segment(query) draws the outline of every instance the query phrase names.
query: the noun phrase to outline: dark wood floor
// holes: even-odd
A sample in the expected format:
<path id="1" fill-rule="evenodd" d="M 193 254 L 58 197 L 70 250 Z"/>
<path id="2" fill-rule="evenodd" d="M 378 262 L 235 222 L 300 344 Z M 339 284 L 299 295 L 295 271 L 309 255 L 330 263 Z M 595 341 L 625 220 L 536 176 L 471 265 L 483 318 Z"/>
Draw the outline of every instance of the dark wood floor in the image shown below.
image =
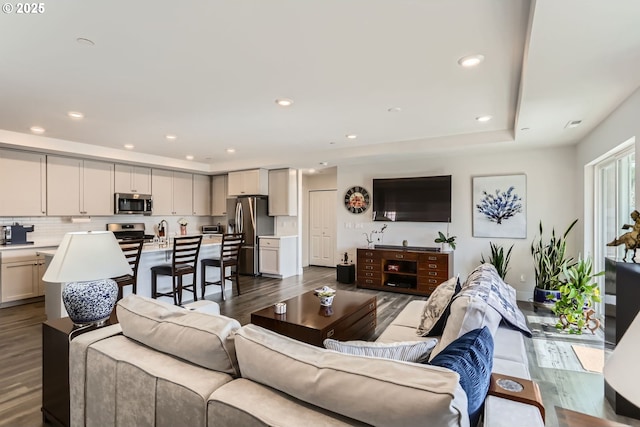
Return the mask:
<path id="1" fill-rule="evenodd" d="M 0 309 L 0 426 L 18 426 L 39 427 L 44 426 L 40 410 L 41 402 L 41 366 L 42 362 L 41 339 L 41 324 L 45 319 L 43 301 L 21 306 Z M 235 318 L 242 324 L 249 323 L 250 313 L 264 307 L 289 298 L 302 292 L 326 285 L 339 289 L 350 290 L 376 295 L 378 300 L 378 323 L 376 337 L 390 322 L 414 296 L 358 289 L 351 285 L 336 283 L 334 268 L 311 267 L 305 269 L 303 275 L 283 279 L 241 277 L 242 295 L 232 297 L 227 291 L 227 300 L 213 299 L 220 304 L 222 314 Z M 584 372 L 566 371 L 539 367 L 538 358 L 532 343 L 528 341 L 527 346 L 532 376 L 540 384 L 545 405 L 548 409 L 547 426 L 559 426 L 553 407 L 557 406 L 640 427 L 640 421 L 615 416 L 603 397 L 601 375 Z M 522 307 L 526 315 L 534 313 L 526 303 Z"/>

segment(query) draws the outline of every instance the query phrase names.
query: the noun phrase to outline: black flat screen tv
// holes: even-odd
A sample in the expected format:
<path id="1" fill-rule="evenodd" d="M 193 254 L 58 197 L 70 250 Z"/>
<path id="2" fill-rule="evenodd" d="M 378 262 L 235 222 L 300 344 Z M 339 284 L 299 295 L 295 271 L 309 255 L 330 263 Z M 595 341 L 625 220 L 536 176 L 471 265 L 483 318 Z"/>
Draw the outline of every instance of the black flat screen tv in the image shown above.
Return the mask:
<path id="1" fill-rule="evenodd" d="M 412 222 L 450 222 L 451 214 L 451 175 L 442 176 L 378 179 L 373 179 L 373 221 Z"/>

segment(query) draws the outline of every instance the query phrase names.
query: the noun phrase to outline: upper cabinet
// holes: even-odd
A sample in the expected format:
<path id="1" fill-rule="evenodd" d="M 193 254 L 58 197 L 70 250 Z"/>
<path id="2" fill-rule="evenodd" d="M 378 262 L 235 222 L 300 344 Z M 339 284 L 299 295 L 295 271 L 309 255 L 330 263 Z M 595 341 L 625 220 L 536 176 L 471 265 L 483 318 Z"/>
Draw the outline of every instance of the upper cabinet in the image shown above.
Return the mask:
<path id="1" fill-rule="evenodd" d="M 128 193 L 151 194 L 151 168 L 128 165 L 116 164 L 115 167 L 115 193 Z"/>
<path id="2" fill-rule="evenodd" d="M 40 154 L 9 150 L 0 150 L 0 194 L 11 195 L 11 203 L 0 203 L 0 216 L 41 216 L 46 214 L 46 155 Z M 19 185 L 16 184 L 19 178 Z"/>
<path id="3" fill-rule="evenodd" d="M 297 216 L 297 174 L 295 169 L 285 169 L 269 170 L 269 216 Z"/>
<path id="4" fill-rule="evenodd" d="M 228 175 L 228 195 L 231 196 L 256 195 L 268 195 L 268 180 L 269 178 L 267 169 L 256 169 L 254 170 L 250 170 L 231 172 Z"/>
<path id="5" fill-rule="evenodd" d="M 193 174 L 193 215 L 206 216 L 211 215 L 211 177 L 206 175 Z"/>
<path id="6" fill-rule="evenodd" d="M 223 216 L 227 215 L 227 203 L 226 201 L 228 196 L 227 183 L 227 175 L 217 175 L 212 177 L 211 184 L 211 216 Z"/>
<path id="7" fill-rule="evenodd" d="M 193 215 L 193 175 L 188 173 L 157 169 L 152 169 L 152 177 L 153 215 Z"/>
<path id="8" fill-rule="evenodd" d="M 114 215 L 114 164 L 108 163 L 64 157 L 47 156 L 47 212 L 48 216 L 85 215 Z"/>

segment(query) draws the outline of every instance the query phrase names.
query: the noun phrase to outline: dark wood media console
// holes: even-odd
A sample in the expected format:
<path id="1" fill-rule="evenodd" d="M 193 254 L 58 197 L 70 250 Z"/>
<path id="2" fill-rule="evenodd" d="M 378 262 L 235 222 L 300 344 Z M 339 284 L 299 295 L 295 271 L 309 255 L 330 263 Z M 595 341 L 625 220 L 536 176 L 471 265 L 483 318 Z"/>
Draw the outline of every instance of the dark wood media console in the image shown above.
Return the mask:
<path id="1" fill-rule="evenodd" d="M 386 249 L 357 249 L 357 284 L 358 288 L 364 288 L 428 296 L 434 291 L 436 287 L 453 276 L 453 252 L 435 252 L 419 250 Z"/>

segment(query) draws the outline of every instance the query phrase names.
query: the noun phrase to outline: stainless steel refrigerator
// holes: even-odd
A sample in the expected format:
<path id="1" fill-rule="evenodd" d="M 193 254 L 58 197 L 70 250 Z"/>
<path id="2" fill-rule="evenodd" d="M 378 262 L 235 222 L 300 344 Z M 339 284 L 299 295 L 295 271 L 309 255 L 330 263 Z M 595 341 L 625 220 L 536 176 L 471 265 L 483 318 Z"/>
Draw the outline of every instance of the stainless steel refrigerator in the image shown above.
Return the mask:
<path id="1" fill-rule="evenodd" d="M 239 270 L 239 274 L 250 275 L 259 275 L 259 261 L 258 236 L 273 235 L 274 231 L 274 218 L 268 215 L 268 200 L 266 196 L 243 196 L 236 199 L 227 199 L 228 225 L 228 233 L 244 233 L 245 243 L 241 248 Z"/>

